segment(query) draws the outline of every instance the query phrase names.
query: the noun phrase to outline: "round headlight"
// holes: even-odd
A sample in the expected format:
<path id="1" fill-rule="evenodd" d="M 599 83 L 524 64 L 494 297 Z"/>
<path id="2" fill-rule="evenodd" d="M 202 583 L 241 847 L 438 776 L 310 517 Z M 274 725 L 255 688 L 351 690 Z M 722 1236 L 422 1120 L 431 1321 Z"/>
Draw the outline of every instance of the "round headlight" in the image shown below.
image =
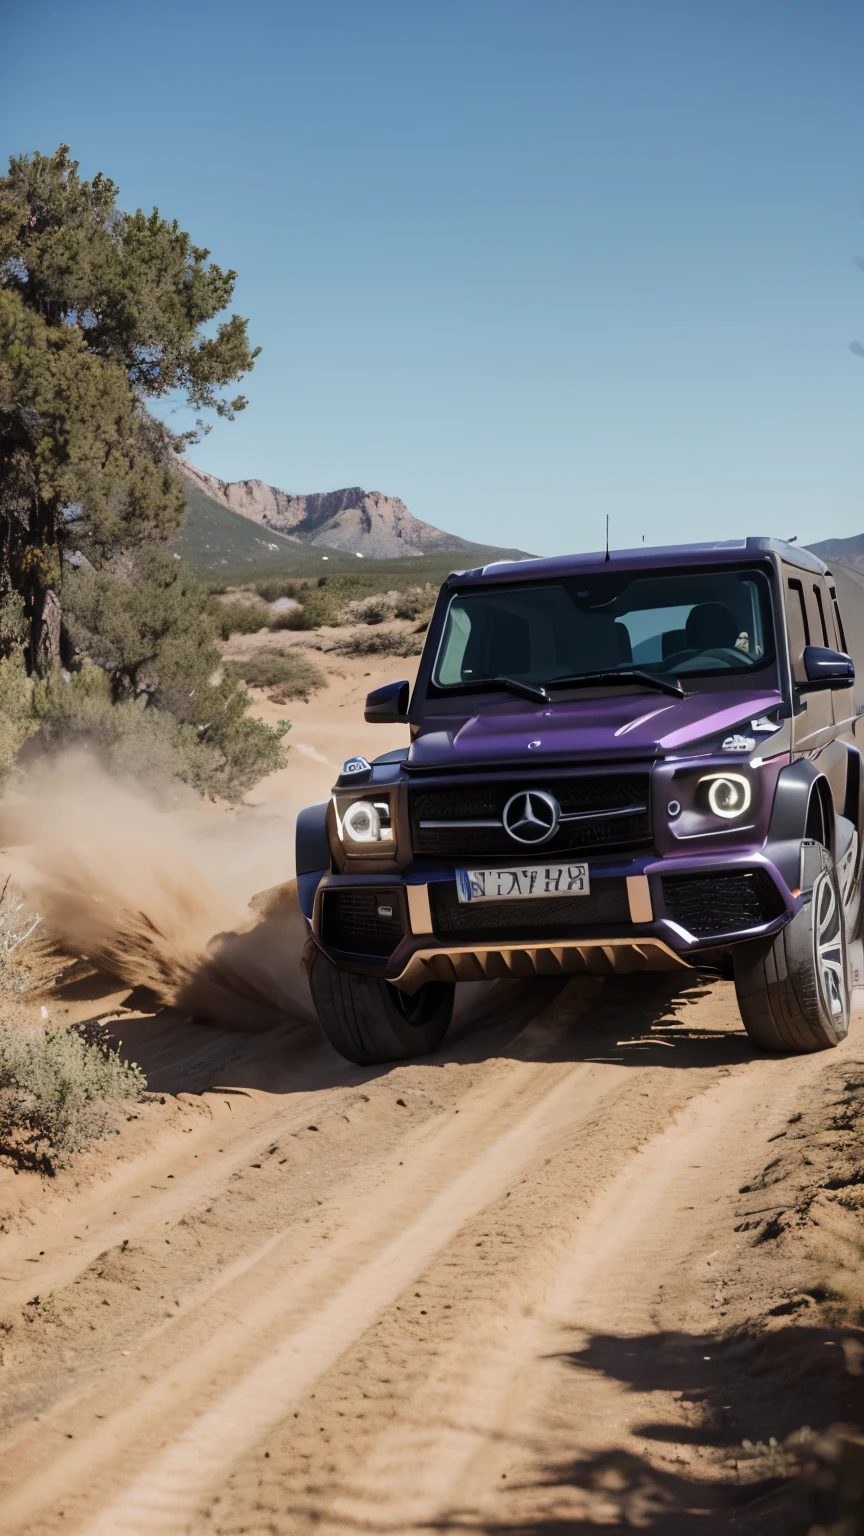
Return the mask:
<path id="1" fill-rule="evenodd" d="M 370 801 L 360 800 L 350 804 L 343 818 L 343 828 L 348 837 L 354 842 L 377 842 L 380 837 L 380 815 L 375 806 Z"/>
<path id="2" fill-rule="evenodd" d="M 743 775 L 730 774 L 716 776 L 709 780 L 708 801 L 710 808 L 715 815 L 725 819 L 733 819 L 743 814 L 749 807 L 751 800 L 750 784 Z"/>

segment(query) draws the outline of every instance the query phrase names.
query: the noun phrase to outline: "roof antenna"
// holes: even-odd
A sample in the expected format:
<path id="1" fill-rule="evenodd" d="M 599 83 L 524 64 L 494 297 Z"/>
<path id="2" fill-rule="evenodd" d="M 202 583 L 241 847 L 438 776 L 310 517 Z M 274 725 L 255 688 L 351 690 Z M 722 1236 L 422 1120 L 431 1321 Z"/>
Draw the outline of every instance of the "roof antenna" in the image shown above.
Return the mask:
<path id="1" fill-rule="evenodd" d="M 607 563 L 610 559 L 609 544 L 609 515 L 607 512 L 606 517 L 606 541 L 605 560 Z"/>

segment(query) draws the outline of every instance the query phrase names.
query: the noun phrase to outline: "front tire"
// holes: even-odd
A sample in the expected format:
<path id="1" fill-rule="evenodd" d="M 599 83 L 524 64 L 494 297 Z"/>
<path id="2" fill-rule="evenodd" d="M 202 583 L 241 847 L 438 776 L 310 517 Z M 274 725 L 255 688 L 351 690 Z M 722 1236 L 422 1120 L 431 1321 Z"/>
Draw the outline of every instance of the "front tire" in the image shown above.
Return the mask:
<path id="1" fill-rule="evenodd" d="M 322 1029 L 328 1040 L 343 1057 L 359 1066 L 383 1064 L 429 1054 L 441 1044 L 447 1032 L 452 1014 L 455 985 L 441 982 L 426 983 L 412 997 L 381 979 L 338 970 L 320 951 L 315 955 L 310 974 L 310 987 Z"/>
<path id="2" fill-rule="evenodd" d="M 835 866 L 827 849 L 822 849 L 822 866 L 815 878 L 810 895 L 794 918 L 774 937 L 734 947 L 734 978 L 739 1009 L 748 1035 L 762 1050 L 803 1053 L 834 1047 L 847 1035 L 849 1024 L 850 990 L 844 909 Z"/>

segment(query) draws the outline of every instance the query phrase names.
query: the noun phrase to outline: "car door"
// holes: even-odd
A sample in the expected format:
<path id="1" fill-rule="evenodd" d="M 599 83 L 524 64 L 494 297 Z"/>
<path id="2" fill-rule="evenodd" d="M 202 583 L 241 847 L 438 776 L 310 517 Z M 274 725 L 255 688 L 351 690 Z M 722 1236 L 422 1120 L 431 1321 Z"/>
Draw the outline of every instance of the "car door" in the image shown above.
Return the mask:
<path id="1" fill-rule="evenodd" d="M 855 744 L 856 699 L 854 682 L 832 689 L 834 722 L 839 735 L 850 745 Z M 845 654 L 850 654 L 835 582 L 830 573 L 823 581 L 826 597 L 826 614 L 830 646 Z"/>
<path id="2" fill-rule="evenodd" d="M 829 644 L 826 613 L 827 591 L 820 588 L 818 575 L 801 569 L 784 567 L 784 589 L 790 668 L 794 685 L 793 718 L 793 753 L 805 755 L 815 762 L 828 779 L 837 812 L 843 813 L 846 794 L 847 758 L 845 746 L 838 740 L 834 717 L 832 689 L 809 689 L 802 653 L 807 645 L 825 646 Z"/>

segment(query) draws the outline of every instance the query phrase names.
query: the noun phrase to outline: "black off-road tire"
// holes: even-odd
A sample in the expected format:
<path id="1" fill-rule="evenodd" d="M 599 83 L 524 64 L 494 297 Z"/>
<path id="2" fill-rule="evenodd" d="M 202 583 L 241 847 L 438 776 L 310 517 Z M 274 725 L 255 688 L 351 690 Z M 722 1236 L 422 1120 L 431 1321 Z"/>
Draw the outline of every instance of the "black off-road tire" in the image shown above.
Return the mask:
<path id="1" fill-rule="evenodd" d="M 452 1014 L 455 985 L 441 982 L 426 983 L 412 997 L 379 978 L 340 971 L 319 951 L 311 966 L 310 987 L 322 1029 L 328 1040 L 343 1057 L 359 1065 L 383 1064 L 428 1054 L 436 1049 L 445 1038 Z"/>
<path id="2" fill-rule="evenodd" d="M 844 909 L 835 867 L 827 849 L 822 849 L 822 867 L 815 876 L 812 890 L 799 912 L 775 937 L 735 946 L 733 952 L 734 978 L 739 1009 L 749 1038 L 763 1049 L 776 1052 L 803 1053 L 834 1047 L 847 1035 L 849 1025 L 850 989 Z"/>

